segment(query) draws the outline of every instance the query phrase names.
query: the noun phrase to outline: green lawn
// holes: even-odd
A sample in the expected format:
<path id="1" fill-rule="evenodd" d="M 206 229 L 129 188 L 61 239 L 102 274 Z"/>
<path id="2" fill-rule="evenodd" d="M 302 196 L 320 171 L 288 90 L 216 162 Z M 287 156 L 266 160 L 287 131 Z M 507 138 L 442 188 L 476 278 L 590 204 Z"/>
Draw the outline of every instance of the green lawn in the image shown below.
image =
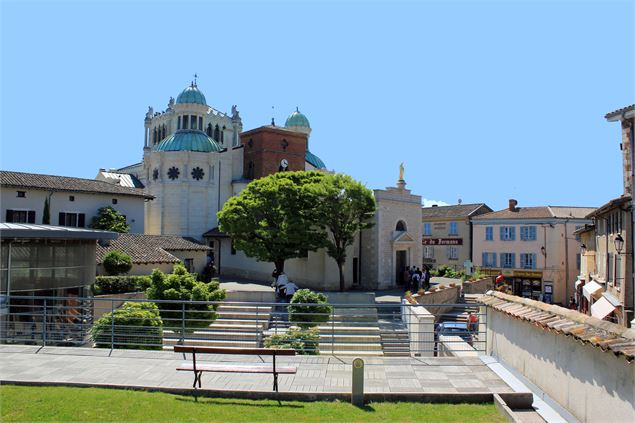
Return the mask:
<path id="1" fill-rule="evenodd" d="M 505 422 L 504 416 L 500 415 L 493 404 L 433 404 L 411 403 L 371 403 L 362 409 L 343 402 L 311 402 L 283 401 L 280 406 L 277 401 L 205 398 L 200 398 L 196 403 L 192 397 L 150 392 L 91 388 L 45 387 L 30 387 L 6 385 L 0 387 L 0 422 L 24 421 L 33 422 L 38 421 L 55 422 L 59 421 L 104 422 L 176 422 L 180 421 L 195 422 L 199 421 L 238 422 L 371 422 L 375 421 L 424 422 Z"/>

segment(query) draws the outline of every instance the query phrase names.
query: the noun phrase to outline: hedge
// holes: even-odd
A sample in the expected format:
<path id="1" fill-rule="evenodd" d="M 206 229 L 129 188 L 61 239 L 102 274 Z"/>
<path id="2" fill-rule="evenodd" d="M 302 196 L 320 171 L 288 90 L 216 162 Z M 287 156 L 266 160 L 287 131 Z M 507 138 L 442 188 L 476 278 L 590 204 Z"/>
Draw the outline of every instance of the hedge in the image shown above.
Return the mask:
<path id="1" fill-rule="evenodd" d="M 122 276 L 96 276 L 95 283 L 93 289 L 94 295 L 100 295 L 115 294 L 133 292 L 144 292 L 151 284 L 151 280 L 150 276 Z"/>
<path id="2" fill-rule="evenodd" d="M 162 349 L 162 328 L 163 324 L 160 316 L 158 307 L 153 303 L 137 303 L 127 302 L 112 313 L 108 313 L 96 321 L 90 333 L 91 337 L 97 348 L 111 348 L 111 344 L 114 340 L 113 348 L 128 349 Z"/>
<path id="3" fill-rule="evenodd" d="M 327 302 L 327 297 L 321 293 L 316 293 L 308 289 L 300 289 L 294 294 L 288 307 L 289 319 L 292 322 L 303 328 L 313 327 L 326 322 L 330 319 L 333 308 Z M 299 305 L 301 304 L 308 304 L 306 305 Z"/>
<path id="4" fill-rule="evenodd" d="M 272 335 L 265 340 L 265 347 L 270 348 L 290 348 L 295 350 L 300 355 L 319 355 L 319 334 L 317 328 L 303 329 L 291 327 L 288 332 Z"/>

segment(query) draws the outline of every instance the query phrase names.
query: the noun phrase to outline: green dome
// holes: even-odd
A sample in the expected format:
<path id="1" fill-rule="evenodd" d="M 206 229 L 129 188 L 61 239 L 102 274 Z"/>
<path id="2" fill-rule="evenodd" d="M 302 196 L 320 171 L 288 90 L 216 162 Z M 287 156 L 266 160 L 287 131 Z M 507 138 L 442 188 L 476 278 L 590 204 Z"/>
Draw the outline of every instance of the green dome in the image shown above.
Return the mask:
<path id="1" fill-rule="evenodd" d="M 207 152 L 217 152 L 222 150 L 218 143 L 201 131 L 191 130 L 179 130 L 163 140 L 153 148 L 153 151 L 161 152 L 162 151 L 184 151 Z"/>
<path id="2" fill-rule="evenodd" d="M 304 114 L 300 113 L 296 107 L 296 111 L 291 114 L 287 119 L 285 123 L 285 127 L 303 127 L 310 128 L 309 122 L 307 118 Z"/>
<path id="3" fill-rule="evenodd" d="M 178 96 L 175 103 L 182 104 L 188 103 L 191 104 L 196 104 L 207 105 L 205 97 L 195 84 L 192 84 L 184 89 Z"/>
<path id="4" fill-rule="evenodd" d="M 318 169 L 325 169 L 326 167 L 323 161 L 318 157 L 312 153 L 307 149 L 306 151 L 305 158 L 306 162 L 310 163 L 313 166 Z"/>

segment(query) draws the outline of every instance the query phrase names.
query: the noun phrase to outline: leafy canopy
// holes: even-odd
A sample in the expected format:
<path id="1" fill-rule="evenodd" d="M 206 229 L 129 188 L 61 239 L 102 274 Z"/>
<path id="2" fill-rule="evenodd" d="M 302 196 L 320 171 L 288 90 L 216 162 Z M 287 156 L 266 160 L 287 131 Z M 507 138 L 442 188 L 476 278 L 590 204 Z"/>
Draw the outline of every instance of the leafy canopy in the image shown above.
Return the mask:
<path id="1" fill-rule="evenodd" d="M 230 235 L 236 248 L 260 261 L 273 262 L 278 270 L 283 270 L 285 259 L 301 257 L 308 251 L 314 251 L 324 246 L 326 241 L 326 234 L 319 224 L 318 200 L 314 187 L 322 182 L 324 174 L 313 171 L 298 171 L 296 172 L 280 172 L 253 181 L 237 196 L 230 198 L 218 214 L 220 229 Z"/>
<path id="2" fill-rule="evenodd" d="M 151 275 L 151 285 L 147 292 L 147 298 L 157 300 L 202 301 L 222 301 L 225 297 L 225 291 L 221 289 L 217 280 L 213 280 L 208 283 L 197 281 L 194 276 L 180 263 L 174 266 L 172 274 L 167 275 L 158 269 L 154 270 Z M 162 318 L 171 325 L 180 327 L 183 316 L 185 317 L 185 324 L 186 328 L 206 327 L 215 320 L 217 316 L 215 312 L 218 306 L 217 304 L 198 304 L 186 303 L 184 307 L 181 303 L 158 303 Z"/>
<path id="3" fill-rule="evenodd" d="M 131 257 L 127 254 L 118 250 L 114 250 L 109 252 L 105 255 L 102 263 L 105 271 L 109 275 L 113 276 L 123 274 L 128 272 L 132 267 L 132 262 Z"/>
<path id="4" fill-rule="evenodd" d="M 123 233 L 128 233 L 130 228 L 126 221 L 126 217 L 110 206 L 106 206 L 98 209 L 98 214 L 93 217 L 91 227 L 95 229 L 108 230 Z"/>

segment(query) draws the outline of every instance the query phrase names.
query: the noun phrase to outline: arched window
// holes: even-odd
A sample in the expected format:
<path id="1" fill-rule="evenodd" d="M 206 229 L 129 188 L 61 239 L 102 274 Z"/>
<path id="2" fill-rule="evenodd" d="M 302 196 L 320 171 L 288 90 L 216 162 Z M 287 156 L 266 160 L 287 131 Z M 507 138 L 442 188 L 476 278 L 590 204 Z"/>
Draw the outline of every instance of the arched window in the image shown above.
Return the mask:
<path id="1" fill-rule="evenodd" d="M 161 140 L 165 138 L 166 136 L 166 130 L 165 123 L 162 127 Z"/>
<path id="2" fill-rule="evenodd" d="M 213 139 L 217 141 L 220 141 L 220 129 L 218 125 L 216 125 L 214 130 L 214 134 Z"/>
<path id="3" fill-rule="evenodd" d="M 157 142 L 157 130 L 155 127 L 153 130 L 153 144 L 156 144 Z"/>
<path id="4" fill-rule="evenodd" d="M 202 117 L 199 116 L 198 119 L 198 128 L 199 130 L 203 130 L 203 121 Z"/>
<path id="5" fill-rule="evenodd" d="M 193 129 L 197 129 L 197 117 L 195 115 L 191 115 L 190 118 L 190 128 Z"/>
<path id="6" fill-rule="evenodd" d="M 211 123 L 209 123 L 207 127 L 206 132 L 209 137 L 212 137 L 213 133 L 213 131 Z"/>
<path id="7" fill-rule="evenodd" d="M 186 115 L 185 114 L 182 118 L 182 125 L 181 129 L 187 129 L 188 127 L 188 116 Z"/>
<path id="8" fill-rule="evenodd" d="M 181 129 L 181 116 L 178 116 L 177 123 L 177 129 Z"/>
<path id="9" fill-rule="evenodd" d="M 401 220 L 397 222 L 396 229 L 394 230 L 398 231 L 402 231 L 403 232 L 407 230 L 405 222 L 404 222 Z"/>

